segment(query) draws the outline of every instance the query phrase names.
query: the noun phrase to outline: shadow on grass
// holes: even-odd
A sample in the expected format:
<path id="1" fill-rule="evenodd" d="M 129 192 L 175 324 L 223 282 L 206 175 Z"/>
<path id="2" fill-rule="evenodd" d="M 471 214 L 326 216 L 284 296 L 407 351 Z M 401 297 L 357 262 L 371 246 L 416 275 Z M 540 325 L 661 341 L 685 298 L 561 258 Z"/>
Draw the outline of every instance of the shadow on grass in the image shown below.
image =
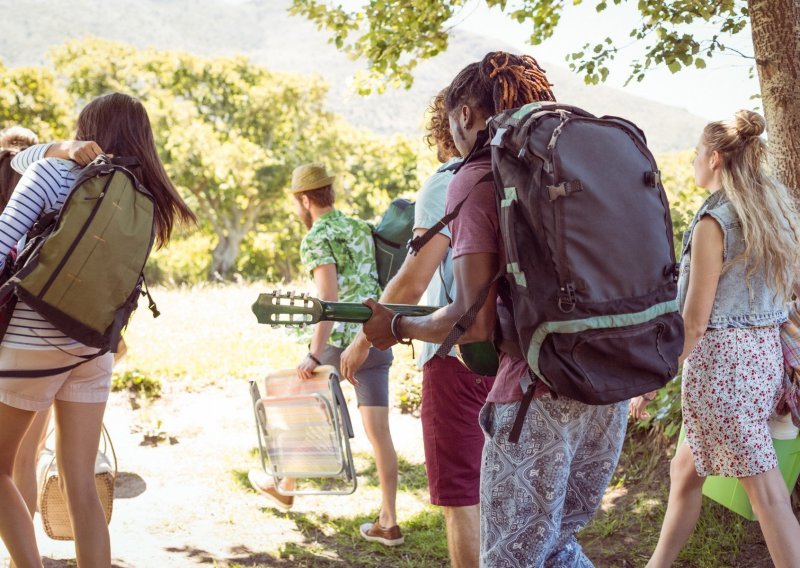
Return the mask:
<path id="1" fill-rule="evenodd" d="M 281 559 L 290 561 L 293 566 L 352 566 L 375 568 L 386 566 L 432 568 L 447 565 L 448 557 L 443 516 L 439 510 L 428 508 L 409 518 L 403 520 L 402 527 L 405 537 L 405 543 L 397 547 L 389 547 L 363 540 L 358 532 L 362 523 L 373 521 L 369 516 L 333 516 L 322 514 L 288 513 L 288 517 L 293 521 L 304 538 L 304 543 L 288 543 L 281 548 L 279 554 Z"/>
<path id="2" fill-rule="evenodd" d="M 291 566 L 292 564 L 267 553 L 262 553 L 250 550 L 247 546 L 236 546 L 231 548 L 231 554 L 224 558 L 218 557 L 202 549 L 191 547 L 174 547 L 165 549 L 169 552 L 175 554 L 181 554 L 187 558 L 192 560 L 194 564 L 203 564 L 217 566 L 225 566 L 229 568 L 244 567 L 278 567 Z"/>
<path id="3" fill-rule="evenodd" d="M 114 499 L 128 499 L 137 497 L 142 494 L 147 490 L 147 485 L 144 479 L 136 473 L 120 471 L 117 475 L 115 485 Z"/>

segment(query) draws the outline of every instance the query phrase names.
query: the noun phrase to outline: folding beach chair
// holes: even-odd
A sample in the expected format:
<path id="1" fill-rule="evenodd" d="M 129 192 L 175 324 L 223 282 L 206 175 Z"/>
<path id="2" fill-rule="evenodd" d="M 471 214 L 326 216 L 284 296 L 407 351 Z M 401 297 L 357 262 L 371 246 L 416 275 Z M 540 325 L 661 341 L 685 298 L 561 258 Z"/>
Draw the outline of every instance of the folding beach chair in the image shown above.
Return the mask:
<path id="1" fill-rule="evenodd" d="M 312 379 L 304 381 L 299 380 L 294 369 L 278 371 L 267 374 L 263 381 L 263 396 L 255 380 L 250 385 L 254 408 L 262 466 L 267 474 L 273 477 L 277 491 L 285 495 L 321 494 L 346 495 L 355 492 L 357 481 L 349 441 L 354 435 L 347 407 L 335 368 L 331 366 L 319 366 L 315 371 Z M 290 491 L 283 489 L 279 482 L 288 476 L 299 480 L 296 488 Z M 307 479 L 312 483 L 302 483 Z"/>

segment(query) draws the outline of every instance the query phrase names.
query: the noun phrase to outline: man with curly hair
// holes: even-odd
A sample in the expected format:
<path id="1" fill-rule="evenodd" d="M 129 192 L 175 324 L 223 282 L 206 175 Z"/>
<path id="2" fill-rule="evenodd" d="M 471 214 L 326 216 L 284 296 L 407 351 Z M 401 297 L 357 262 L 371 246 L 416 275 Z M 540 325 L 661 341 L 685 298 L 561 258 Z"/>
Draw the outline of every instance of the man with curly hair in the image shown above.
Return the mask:
<path id="1" fill-rule="evenodd" d="M 479 493 L 481 454 L 484 438 L 478 422 L 478 415 L 492 386 L 494 378 L 474 374 L 463 366 L 453 353 L 443 358 L 433 356 L 440 345 L 433 343 L 423 343 L 418 363 L 423 377 L 421 413 L 426 464 L 431 502 L 444 508 L 451 565 L 456 568 L 477 566 L 479 553 Z M 381 302 L 415 304 L 424 296 L 424 305 L 445 306 L 455 294 L 450 247 L 450 230 L 445 227 L 415 255 L 408 255 L 396 276 L 390 281 L 381 297 Z M 414 235 L 422 235 L 444 217 L 447 188 L 461 159 L 452 138 L 444 103 L 447 90 L 443 89 L 433 100 L 429 108 L 430 117 L 426 142 L 437 150 L 437 156 L 442 165 L 424 184 L 416 197 Z M 344 352 L 341 359 L 341 369 L 346 378 L 352 378 L 366 359 L 370 345 L 362 333 Z"/>

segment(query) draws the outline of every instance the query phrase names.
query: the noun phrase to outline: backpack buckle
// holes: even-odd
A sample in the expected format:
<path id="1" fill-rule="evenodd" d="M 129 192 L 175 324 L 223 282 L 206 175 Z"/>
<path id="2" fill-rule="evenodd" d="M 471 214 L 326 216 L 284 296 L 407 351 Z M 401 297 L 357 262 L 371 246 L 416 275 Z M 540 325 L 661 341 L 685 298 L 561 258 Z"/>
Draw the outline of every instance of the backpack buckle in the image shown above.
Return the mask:
<path id="1" fill-rule="evenodd" d="M 583 191 L 583 188 L 581 182 L 577 180 L 572 180 L 574 181 L 563 182 L 559 184 L 547 186 L 548 195 L 551 203 L 561 197 L 565 197 L 577 192 Z"/>
<path id="2" fill-rule="evenodd" d="M 558 296 L 558 308 L 563 313 L 570 313 L 575 309 L 576 303 L 575 284 L 571 282 L 560 288 Z"/>
<path id="3" fill-rule="evenodd" d="M 555 146 L 556 142 L 562 131 L 564 126 L 568 120 L 569 116 L 567 112 L 561 109 L 557 110 L 557 112 L 560 116 L 560 122 L 553 131 L 551 137 L 547 146 L 547 150 L 552 150 Z"/>
<path id="4" fill-rule="evenodd" d="M 645 184 L 651 187 L 657 187 L 661 182 L 661 174 L 659 170 L 645 172 L 644 177 Z"/>

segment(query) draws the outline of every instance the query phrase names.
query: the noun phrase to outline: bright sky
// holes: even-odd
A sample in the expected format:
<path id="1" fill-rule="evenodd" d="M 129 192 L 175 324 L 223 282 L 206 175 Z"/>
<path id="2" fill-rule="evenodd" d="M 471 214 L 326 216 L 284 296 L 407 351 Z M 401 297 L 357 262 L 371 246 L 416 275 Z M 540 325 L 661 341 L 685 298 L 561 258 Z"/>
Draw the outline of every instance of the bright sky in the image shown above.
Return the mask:
<path id="1" fill-rule="evenodd" d="M 628 87 L 622 87 L 629 74 L 629 62 L 643 56 L 645 44 L 633 44 L 617 56 L 617 60 L 610 66 L 611 72 L 605 84 L 643 97 L 686 109 L 695 114 L 710 119 L 722 119 L 732 117 L 735 111 L 742 108 L 760 109 L 760 101 L 749 98 L 759 92 L 758 79 L 748 77 L 752 61 L 730 52 L 718 54 L 711 59 L 705 58 L 707 66 L 704 70 L 684 69 L 675 75 L 665 68 L 652 70 L 641 83 L 631 82 Z M 488 9 L 482 0 L 468 0 L 467 5 L 455 19 L 459 28 L 496 38 L 513 45 L 522 52 L 534 55 L 538 60 L 568 68 L 565 56 L 580 49 L 586 43 L 596 44 L 609 35 L 619 46 L 633 41 L 627 36 L 640 19 L 635 2 L 630 0 L 616 7 L 609 2 L 609 8 L 599 14 L 595 10 L 596 1 L 589 0 L 578 6 L 567 5 L 554 37 L 534 48 L 527 42 L 531 27 L 513 21 L 497 9 Z M 749 28 L 723 41 L 728 46 L 748 55 L 753 52 Z M 689 30 L 698 38 L 711 38 L 715 30 L 712 26 L 693 25 Z"/>

